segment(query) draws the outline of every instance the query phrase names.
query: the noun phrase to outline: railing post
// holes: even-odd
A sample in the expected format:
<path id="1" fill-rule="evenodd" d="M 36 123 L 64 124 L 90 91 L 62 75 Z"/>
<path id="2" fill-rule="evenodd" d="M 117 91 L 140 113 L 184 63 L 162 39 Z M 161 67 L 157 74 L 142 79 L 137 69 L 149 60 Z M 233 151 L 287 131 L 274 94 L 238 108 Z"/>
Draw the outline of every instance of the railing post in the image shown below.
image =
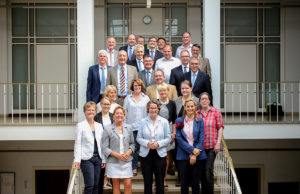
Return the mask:
<path id="1" fill-rule="evenodd" d="M 19 123 L 21 123 L 21 87 L 19 82 L 18 87 L 18 98 L 19 96 L 18 100 L 19 112 Z"/>
<path id="2" fill-rule="evenodd" d="M 3 103 L 4 101 L 3 108 L 3 112 L 4 110 L 3 115 L 4 123 L 6 123 L 6 115 L 7 117 L 6 112 L 6 100 L 7 96 L 6 89 L 6 84 L 3 84 L 3 90 L 4 94 Z"/>
<path id="3" fill-rule="evenodd" d="M 57 124 L 59 121 L 59 97 L 58 99 L 59 91 L 59 87 L 57 83 L 56 85 L 56 100 L 57 114 Z"/>
<path id="4" fill-rule="evenodd" d="M 52 120 L 51 116 L 52 116 L 51 112 L 52 108 L 52 97 L 51 99 L 52 93 L 52 84 L 49 83 L 49 87 L 48 85 L 49 89 L 49 120 L 50 124 Z"/>

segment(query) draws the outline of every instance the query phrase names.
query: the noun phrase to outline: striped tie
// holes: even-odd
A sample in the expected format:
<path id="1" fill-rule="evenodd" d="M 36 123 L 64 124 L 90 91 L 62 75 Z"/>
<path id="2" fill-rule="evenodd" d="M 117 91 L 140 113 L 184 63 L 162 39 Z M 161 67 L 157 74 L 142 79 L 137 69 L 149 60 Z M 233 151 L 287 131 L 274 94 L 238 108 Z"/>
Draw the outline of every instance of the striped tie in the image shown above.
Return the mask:
<path id="1" fill-rule="evenodd" d="M 121 79 L 120 85 L 121 89 L 120 87 L 121 94 L 125 93 L 125 74 L 124 67 L 121 67 L 121 77 L 120 75 Z"/>

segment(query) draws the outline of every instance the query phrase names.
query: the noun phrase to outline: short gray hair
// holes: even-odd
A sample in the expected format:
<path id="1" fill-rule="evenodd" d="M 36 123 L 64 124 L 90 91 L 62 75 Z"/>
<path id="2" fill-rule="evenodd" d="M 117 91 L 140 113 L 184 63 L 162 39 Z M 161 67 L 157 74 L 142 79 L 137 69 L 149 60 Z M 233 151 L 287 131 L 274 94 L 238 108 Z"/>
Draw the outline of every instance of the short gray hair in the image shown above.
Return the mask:
<path id="1" fill-rule="evenodd" d="M 140 44 L 137 44 L 135 47 L 135 49 L 139 47 L 143 49 L 141 50 L 145 50 L 144 46 Z"/>
<path id="2" fill-rule="evenodd" d="M 102 49 L 103 50 L 99 50 L 98 53 L 98 58 L 101 53 L 105 55 L 107 58 L 108 56 L 107 51 Z"/>

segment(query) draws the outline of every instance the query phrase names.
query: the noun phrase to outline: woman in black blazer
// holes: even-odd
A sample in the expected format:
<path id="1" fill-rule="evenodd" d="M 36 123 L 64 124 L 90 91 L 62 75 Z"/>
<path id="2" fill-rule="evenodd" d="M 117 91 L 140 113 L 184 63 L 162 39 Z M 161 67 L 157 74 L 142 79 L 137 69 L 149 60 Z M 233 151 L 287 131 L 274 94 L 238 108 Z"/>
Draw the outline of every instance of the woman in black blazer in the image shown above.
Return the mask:
<path id="1" fill-rule="evenodd" d="M 100 102 L 101 110 L 99 113 L 98 112 L 94 118 L 95 121 L 101 124 L 102 124 L 103 127 L 109 125 L 113 123 L 113 117 L 112 113 L 109 112 L 111 105 L 111 103 L 108 97 L 103 97 Z M 103 193 L 103 186 L 109 185 L 111 186 L 107 179 L 107 177 L 103 175 L 105 175 L 105 168 L 101 170 L 101 172 L 99 181 L 99 192 L 100 194 Z"/>
<path id="2" fill-rule="evenodd" d="M 158 86 L 158 92 L 160 97 L 159 100 L 160 106 L 160 110 L 159 115 L 164 118 L 168 120 L 170 125 L 171 139 L 172 139 L 170 143 L 167 148 L 167 161 L 165 174 L 164 187 L 168 187 L 166 180 L 166 177 L 168 169 L 170 165 L 173 160 L 175 161 L 175 157 L 177 157 L 173 154 L 177 152 L 173 152 L 175 148 L 175 137 L 176 135 L 175 130 L 176 110 L 176 105 L 174 101 L 168 99 L 168 91 L 169 91 L 167 83 L 163 83 Z"/>

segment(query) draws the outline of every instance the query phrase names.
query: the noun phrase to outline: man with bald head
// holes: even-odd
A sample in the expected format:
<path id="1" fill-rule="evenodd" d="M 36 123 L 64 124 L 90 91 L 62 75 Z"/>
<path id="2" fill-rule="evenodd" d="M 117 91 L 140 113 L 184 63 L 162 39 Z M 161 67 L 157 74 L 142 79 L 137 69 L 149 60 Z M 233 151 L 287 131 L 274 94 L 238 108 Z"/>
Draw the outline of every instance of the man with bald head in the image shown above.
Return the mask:
<path id="1" fill-rule="evenodd" d="M 118 54 L 118 64 L 115 66 L 109 69 L 107 76 L 106 85 L 114 85 L 117 89 L 118 100 L 117 101 L 118 104 L 123 105 L 124 99 L 128 94 L 133 93 L 130 89 L 130 85 L 133 79 L 138 78 L 138 74 L 136 68 L 132 66 L 126 64 L 127 58 L 127 52 L 123 50 L 120 50 Z"/>
<path id="2" fill-rule="evenodd" d="M 181 61 L 178 59 L 172 56 L 172 48 L 170 45 L 166 45 L 164 48 L 163 55 L 164 53 L 164 57 L 159 59 L 156 63 L 155 70 L 160 69 L 164 72 L 165 80 L 166 83 L 169 83 L 171 72 L 172 69 L 178 67 L 180 64 L 181 66 Z"/>
<path id="3" fill-rule="evenodd" d="M 116 45 L 116 41 L 114 37 L 108 37 L 106 41 L 106 49 L 108 56 L 107 65 L 112 67 L 113 66 L 117 65 L 118 61 L 117 56 L 118 51 L 116 50 L 115 49 Z"/>

